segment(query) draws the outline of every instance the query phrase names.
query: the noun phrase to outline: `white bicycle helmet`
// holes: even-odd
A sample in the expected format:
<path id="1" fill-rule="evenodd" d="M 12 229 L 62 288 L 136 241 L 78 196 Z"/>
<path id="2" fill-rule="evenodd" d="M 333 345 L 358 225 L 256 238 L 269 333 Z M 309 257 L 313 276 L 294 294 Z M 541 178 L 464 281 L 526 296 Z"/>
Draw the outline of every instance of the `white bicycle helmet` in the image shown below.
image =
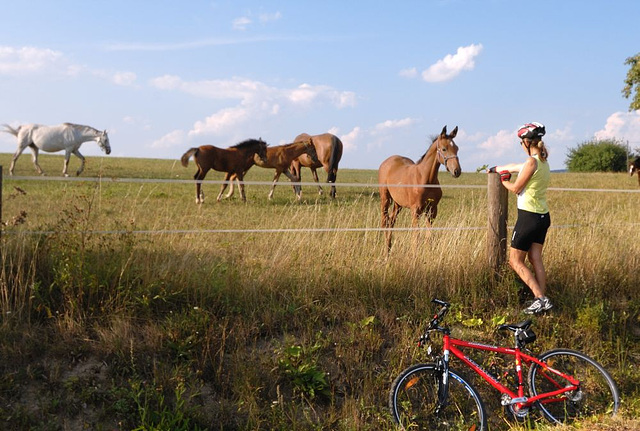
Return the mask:
<path id="1" fill-rule="evenodd" d="M 546 134 L 545 126 L 542 124 L 537 122 L 533 122 L 529 123 L 523 125 L 518 129 L 517 134 L 520 139 L 529 139 L 540 138 Z"/>

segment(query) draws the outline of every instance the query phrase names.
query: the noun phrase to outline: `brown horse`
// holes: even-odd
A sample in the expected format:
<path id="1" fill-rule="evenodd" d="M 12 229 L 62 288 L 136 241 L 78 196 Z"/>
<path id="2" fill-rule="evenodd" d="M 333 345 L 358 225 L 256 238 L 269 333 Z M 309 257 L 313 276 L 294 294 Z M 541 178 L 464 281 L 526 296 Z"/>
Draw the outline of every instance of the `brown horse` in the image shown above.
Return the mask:
<path id="1" fill-rule="evenodd" d="M 640 157 L 637 157 L 634 161 L 629 163 L 629 172 L 630 176 L 633 176 L 635 172 L 638 176 L 638 183 L 640 187 Z"/>
<path id="2" fill-rule="evenodd" d="M 283 172 L 293 183 L 298 180 L 290 173 L 290 167 L 293 160 L 304 154 L 308 155 L 312 160 L 317 160 L 316 152 L 311 137 L 307 141 L 301 142 L 296 142 L 288 144 L 270 147 L 267 147 L 266 158 L 263 162 L 257 155 L 253 156 L 256 165 L 263 168 L 270 168 L 276 170 L 271 189 L 267 198 L 271 200 L 277 183 L 280 176 Z M 234 187 L 233 180 L 237 178 L 235 175 L 231 177 L 230 189 L 226 197 L 230 197 L 234 192 Z M 294 185 L 294 191 L 299 201 L 301 198 L 300 185 Z"/>
<path id="3" fill-rule="evenodd" d="M 442 163 L 455 179 L 460 176 L 461 170 L 457 154 L 459 149 L 453 140 L 457 134 L 458 129 L 457 125 L 449 135 L 445 126 L 440 134 L 435 138 L 425 154 L 415 163 L 408 158 L 397 155 L 390 156 L 380 165 L 378 175 L 382 217 L 381 227 L 387 229 L 385 233 L 388 253 L 391 248 L 392 230 L 398 214 L 403 207 L 410 208 L 412 212 L 412 226 L 416 228 L 421 214 L 426 213 L 427 221 L 429 227 L 437 214 L 437 206 L 442 196 L 442 191 L 440 187 L 425 187 L 421 185 L 438 185 L 438 170 Z M 388 211 L 392 202 L 393 206 L 390 215 Z M 403 185 L 403 187 L 394 187 L 394 185 Z M 415 185 L 415 187 L 409 187 L 405 185 Z"/>
<path id="4" fill-rule="evenodd" d="M 181 162 L 184 167 L 188 166 L 189 157 L 193 156 L 198 169 L 194 177 L 196 181 L 196 204 L 204 203 L 204 194 L 201 189 L 201 183 L 210 169 L 226 173 L 225 178 L 226 182 L 234 175 L 242 182 L 244 174 L 249 168 L 255 164 L 254 156 L 257 155 L 262 161 L 266 159 L 267 144 L 263 140 L 248 139 L 227 149 L 223 149 L 210 145 L 206 145 L 189 149 L 181 158 Z M 227 183 L 223 183 L 216 201 L 220 201 L 223 193 L 227 186 Z M 242 200 L 246 202 L 246 197 L 244 189 L 244 184 L 240 183 L 240 188 Z"/>
<path id="5" fill-rule="evenodd" d="M 316 169 L 323 167 L 328 174 L 327 179 L 327 183 L 335 183 L 337 175 L 338 164 L 342 156 L 343 148 L 343 144 L 337 136 L 327 133 L 311 136 L 305 133 L 297 136 L 293 142 L 298 142 L 312 140 L 316 151 L 317 157 L 314 159 L 306 153 L 302 155 L 293 161 L 290 168 L 291 172 L 298 182 L 301 180 L 301 167 L 307 167 L 311 170 L 315 182 L 319 184 L 319 181 Z M 335 198 L 336 194 L 336 190 L 335 186 L 331 186 L 330 197 Z M 323 193 L 322 188 L 318 184 L 319 194 Z"/>

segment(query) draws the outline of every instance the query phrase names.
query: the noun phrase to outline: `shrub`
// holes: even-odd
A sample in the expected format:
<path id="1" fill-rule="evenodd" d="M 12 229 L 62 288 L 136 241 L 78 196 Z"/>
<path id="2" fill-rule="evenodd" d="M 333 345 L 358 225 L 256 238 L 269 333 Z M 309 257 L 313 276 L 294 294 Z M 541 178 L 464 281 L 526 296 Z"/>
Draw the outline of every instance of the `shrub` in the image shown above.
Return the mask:
<path id="1" fill-rule="evenodd" d="M 627 149 L 621 142 L 614 139 L 601 140 L 587 141 L 580 144 L 575 148 L 570 148 L 565 164 L 570 172 L 624 172 L 627 168 Z"/>

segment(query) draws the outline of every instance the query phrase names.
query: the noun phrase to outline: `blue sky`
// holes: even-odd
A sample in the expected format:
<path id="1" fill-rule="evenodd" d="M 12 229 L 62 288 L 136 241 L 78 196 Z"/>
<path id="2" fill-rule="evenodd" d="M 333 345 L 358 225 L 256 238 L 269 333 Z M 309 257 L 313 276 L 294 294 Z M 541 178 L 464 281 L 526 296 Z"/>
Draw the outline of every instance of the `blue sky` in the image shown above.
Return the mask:
<path id="1" fill-rule="evenodd" d="M 514 131 L 524 122 L 537 121 L 546 124 L 551 167 L 563 169 L 568 148 L 590 139 L 614 137 L 628 142 L 631 149 L 640 147 L 640 111 L 628 112 L 629 101 L 621 95 L 627 70 L 624 60 L 640 51 L 639 0 L 592 1 L 520 0 L 356 1 L 88 1 L 4 1 L 0 18 L 0 122 L 15 126 L 28 123 L 53 124 L 73 121 L 109 131 L 113 156 L 132 157 L 178 158 L 190 147 L 206 144 L 227 147 L 248 138 L 261 137 L 271 145 L 287 143 L 300 133 L 333 132 L 346 144 L 341 167 L 376 169 L 385 158 L 396 153 L 417 160 L 425 151 L 430 137 L 440 132 L 443 126 L 460 128 L 456 141 L 463 170 L 470 172 L 483 165 L 521 161 L 523 156 Z M 15 152 L 15 137 L 1 133 L 0 152 Z M 102 155 L 95 142 L 80 148 L 85 155 Z M 28 150 L 20 161 L 30 164 Z"/>

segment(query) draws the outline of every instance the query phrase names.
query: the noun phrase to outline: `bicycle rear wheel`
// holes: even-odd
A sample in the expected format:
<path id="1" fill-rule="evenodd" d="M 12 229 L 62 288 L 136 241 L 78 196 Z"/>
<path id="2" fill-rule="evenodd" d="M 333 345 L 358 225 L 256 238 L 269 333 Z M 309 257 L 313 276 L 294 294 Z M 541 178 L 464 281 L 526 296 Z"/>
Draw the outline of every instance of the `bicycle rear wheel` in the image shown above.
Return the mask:
<path id="1" fill-rule="evenodd" d="M 438 398 L 438 391 L 441 386 L 442 374 L 433 363 L 415 365 L 404 370 L 393 382 L 389 397 L 389 404 L 394 422 L 407 430 L 458 430 L 477 431 L 486 430 L 486 415 L 483 403 L 475 388 L 456 373 L 450 370 L 448 396 L 444 406 L 439 407 Z"/>
<path id="2" fill-rule="evenodd" d="M 538 402 L 537 406 L 549 421 L 556 423 L 569 423 L 586 417 L 615 414 L 618 409 L 620 400 L 618 389 L 614 381 L 607 371 L 597 362 L 588 356 L 580 352 L 567 349 L 556 349 L 544 353 L 538 358 L 548 366 L 565 374 L 570 375 L 580 381 L 579 389 L 550 398 L 543 399 Z M 548 371 L 539 365 L 533 364 L 529 371 L 529 382 L 531 395 L 534 396 L 566 387 L 570 382 Z"/>

